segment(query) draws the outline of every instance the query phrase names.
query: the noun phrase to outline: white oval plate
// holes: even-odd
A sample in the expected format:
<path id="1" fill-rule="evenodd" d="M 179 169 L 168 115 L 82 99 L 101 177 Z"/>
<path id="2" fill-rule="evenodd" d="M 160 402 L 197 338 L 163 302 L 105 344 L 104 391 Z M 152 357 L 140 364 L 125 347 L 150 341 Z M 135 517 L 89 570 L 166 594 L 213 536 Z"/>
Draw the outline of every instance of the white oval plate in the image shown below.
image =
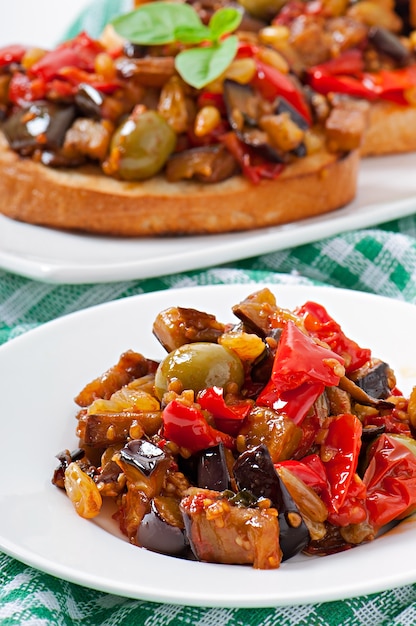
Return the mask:
<path id="1" fill-rule="evenodd" d="M 146 294 L 98 306 L 54 321 L 11 341 L 0 348 L 1 398 L 0 438 L 2 445 L 0 460 L 0 547 L 11 556 L 48 573 L 91 588 L 134 598 L 191 605 L 256 607 L 326 601 L 366 594 L 416 581 L 416 517 L 408 519 L 374 542 L 340 554 L 320 558 L 299 556 L 284 563 L 278 570 L 260 571 L 248 567 L 191 562 L 153 553 L 133 546 L 118 536 L 109 520 L 86 521 L 76 515 L 68 498 L 51 484 L 52 473 L 57 464 L 54 455 L 63 449 L 76 447 L 74 397 L 84 384 L 115 363 L 122 352 L 130 348 L 156 359 L 165 353 L 150 331 L 157 312 L 169 306 L 190 306 L 214 313 L 222 321 L 233 321 L 231 307 L 261 285 L 245 285 L 195 287 Z M 291 308 L 309 299 L 322 303 L 341 324 L 347 334 L 385 360 L 395 369 L 399 385 L 407 394 L 416 378 L 416 358 L 415 307 L 405 303 L 357 292 L 328 288 L 272 285 L 279 304 Z"/>

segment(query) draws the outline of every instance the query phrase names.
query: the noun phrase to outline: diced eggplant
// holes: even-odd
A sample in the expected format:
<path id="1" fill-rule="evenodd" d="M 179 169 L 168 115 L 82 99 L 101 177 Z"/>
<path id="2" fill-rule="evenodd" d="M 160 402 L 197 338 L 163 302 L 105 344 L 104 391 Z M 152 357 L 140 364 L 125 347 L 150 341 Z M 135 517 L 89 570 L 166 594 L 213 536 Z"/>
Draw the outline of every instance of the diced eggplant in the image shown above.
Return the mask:
<path id="1" fill-rule="evenodd" d="M 27 107 L 15 112 L 7 119 L 2 128 L 11 148 L 23 155 L 29 155 L 39 148 L 43 150 L 55 150 L 62 146 L 66 132 L 74 120 L 76 111 L 75 106 L 71 105 L 61 105 L 44 101 L 31 102 Z"/>
<path id="2" fill-rule="evenodd" d="M 197 486 L 201 488 L 209 489 L 217 491 L 223 491 L 230 488 L 230 474 L 228 468 L 223 444 L 211 447 L 199 453 L 198 457 L 197 474 Z"/>
<path id="3" fill-rule="evenodd" d="M 185 344 L 193 342 L 211 342 L 216 343 L 219 336 L 223 334 L 225 329 L 225 325 L 217 321 L 214 315 L 199 311 L 191 308 L 177 307 L 171 307 L 159 313 L 156 318 L 153 325 L 153 333 L 158 340 L 168 353 Z"/>
<path id="4" fill-rule="evenodd" d="M 143 412 L 137 413 L 129 411 L 121 411 L 117 413 L 111 412 L 80 415 L 78 422 L 77 434 L 85 444 L 95 447 L 106 447 L 121 443 L 123 444 L 127 442 L 130 432 L 131 427 L 136 424 L 142 427 L 144 432 L 149 436 L 156 434 L 162 424 L 162 416 L 161 412 Z"/>
<path id="5" fill-rule="evenodd" d="M 234 464 L 233 473 L 239 489 L 246 489 L 250 491 L 258 498 L 262 497 L 269 498 L 278 511 L 278 516 L 280 531 L 279 535 L 280 545 L 283 555 L 282 560 L 287 560 L 301 551 L 308 545 L 310 538 L 308 529 L 298 509 L 283 482 L 278 475 L 266 446 L 262 444 L 242 453 Z"/>
<path id="6" fill-rule="evenodd" d="M 273 569 L 279 567 L 281 559 L 281 550 L 279 546 L 279 525 L 275 510 L 234 505 L 221 494 L 215 491 L 194 488 L 181 500 L 180 507 L 184 521 L 189 543 L 196 558 L 202 561 L 219 563 L 242 564 L 252 564 L 255 569 Z"/>
<path id="7" fill-rule="evenodd" d="M 292 419 L 270 408 L 255 405 L 245 419 L 243 424 L 240 429 L 239 434 L 245 437 L 246 446 L 250 448 L 264 444 L 273 463 L 291 458 L 298 446 L 302 437 L 302 429 L 294 423 Z"/>
<path id="8" fill-rule="evenodd" d="M 141 58 L 145 56 L 147 52 L 147 46 L 139 44 L 135 44 L 131 42 L 125 42 L 123 46 L 123 53 L 126 57 L 131 58 Z"/>
<path id="9" fill-rule="evenodd" d="M 309 127 L 309 123 L 284 97 L 280 96 L 277 100 L 275 109 L 275 113 L 279 114 L 282 113 L 289 113 L 291 120 L 295 122 L 297 126 L 303 130 L 307 130 Z"/>
<path id="10" fill-rule="evenodd" d="M 141 439 L 137 439 L 131 441 L 127 444 L 115 455 L 114 459 L 126 475 L 127 481 L 133 484 L 149 498 L 159 494 L 165 478 L 165 474 L 171 462 L 162 449 L 147 440 Z"/>
<path id="11" fill-rule="evenodd" d="M 228 120 L 232 128 L 237 131 L 241 131 L 242 123 L 253 127 L 257 127 L 258 113 L 258 108 L 259 102 L 258 97 L 250 85 L 240 83 L 229 79 L 225 79 L 223 86 L 224 99 L 226 106 Z"/>
<path id="12" fill-rule="evenodd" d="M 372 26 L 369 30 L 368 35 L 368 39 L 377 50 L 389 56 L 402 66 L 407 63 L 411 55 L 410 51 L 394 33 L 381 26 Z"/>
<path id="13" fill-rule="evenodd" d="M 378 362 L 377 364 L 363 372 L 358 377 L 354 379 L 355 384 L 366 392 L 370 397 L 380 399 L 385 399 L 391 395 L 391 391 L 389 385 L 389 375 L 390 369 L 387 363 L 383 362 Z"/>
<path id="14" fill-rule="evenodd" d="M 238 169 L 238 165 L 232 154 L 222 145 L 208 145 L 189 149 L 172 154 L 166 165 L 166 177 L 169 182 L 176 182 L 180 180 L 185 180 L 194 179 L 201 183 L 211 184 L 223 181 L 234 175 Z"/>
<path id="15" fill-rule="evenodd" d="M 394 408 L 394 404 L 382 398 L 375 398 L 369 395 L 368 393 L 352 380 L 344 376 L 340 380 L 339 387 L 350 394 L 351 398 L 356 402 L 365 406 L 371 406 L 378 409 L 390 409 Z"/>
<path id="16" fill-rule="evenodd" d="M 57 454 L 56 457 L 59 461 L 59 466 L 55 470 L 53 474 L 52 480 L 52 484 L 63 489 L 64 487 L 64 477 L 65 471 L 71 462 L 77 461 L 81 459 L 85 456 L 84 450 L 78 447 L 76 450 L 70 451 L 66 449 Z"/>
<path id="17" fill-rule="evenodd" d="M 181 555 L 188 549 L 188 544 L 182 515 L 179 506 L 179 501 L 171 497 L 163 496 L 157 496 L 151 501 L 150 510 L 142 519 L 137 531 L 137 541 L 138 545 L 152 551 L 175 556 Z"/>
<path id="18" fill-rule="evenodd" d="M 82 113 L 82 114 L 92 118 L 101 119 L 101 108 L 104 102 L 104 95 L 92 86 L 86 83 L 82 83 L 78 88 L 75 98 L 75 103 Z"/>
<path id="19" fill-rule="evenodd" d="M 129 349 L 121 355 L 118 362 L 98 377 L 86 385 L 74 399 L 77 404 L 82 407 L 87 407 L 97 398 L 109 399 L 115 391 L 134 380 L 156 371 L 158 363 L 145 358 L 144 356 Z"/>

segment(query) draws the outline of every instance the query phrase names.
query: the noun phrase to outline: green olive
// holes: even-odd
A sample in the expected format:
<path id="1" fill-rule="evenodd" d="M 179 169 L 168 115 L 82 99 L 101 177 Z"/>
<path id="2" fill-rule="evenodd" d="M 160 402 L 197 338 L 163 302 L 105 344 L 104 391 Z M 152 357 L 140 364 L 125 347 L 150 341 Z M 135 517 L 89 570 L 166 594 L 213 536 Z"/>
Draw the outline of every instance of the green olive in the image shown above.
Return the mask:
<path id="1" fill-rule="evenodd" d="M 155 378 L 155 386 L 157 395 L 161 400 L 172 380 L 178 380 L 182 385 L 183 389 L 192 389 L 196 393 L 202 389 L 214 386 L 224 387 L 231 382 L 237 384 L 239 389 L 243 383 L 244 375 L 242 362 L 237 355 L 230 350 L 218 344 L 205 342 L 198 342 L 183 345 L 168 354 L 158 367 Z"/>
<path id="2" fill-rule="evenodd" d="M 239 0 L 238 2 L 247 12 L 256 17 L 262 19 L 269 20 L 275 16 L 285 4 L 287 0 Z"/>
<path id="3" fill-rule="evenodd" d="M 163 167 L 176 145 L 176 134 L 164 118 L 157 111 L 149 110 L 138 115 L 135 119 L 129 118 L 117 129 L 113 136 L 111 146 L 111 152 L 119 151 L 118 166 L 118 175 L 125 180 L 143 180 L 151 177 L 158 173 Z"/>

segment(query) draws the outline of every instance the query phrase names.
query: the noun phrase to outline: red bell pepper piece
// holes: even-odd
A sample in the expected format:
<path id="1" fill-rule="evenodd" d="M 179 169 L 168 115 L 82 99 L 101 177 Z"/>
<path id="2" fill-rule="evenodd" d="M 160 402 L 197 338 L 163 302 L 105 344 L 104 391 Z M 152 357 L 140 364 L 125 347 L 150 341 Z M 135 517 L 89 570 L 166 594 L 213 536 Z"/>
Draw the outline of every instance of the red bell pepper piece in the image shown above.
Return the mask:
<path id="1" fill-rule="evenodd" d="M 290 319 L 286 324 L 282 332 L 276 352 L 272 371 L 271 379 L 280 393 L 300 387 L 304 383 L 318 383 L 328 386 L 338 385 L 342 373 L 334 370 L 334 365 L 343 366 L 344 358 L 331 350 L 315 343 L 313 339 L 301 331 Z"/>
<path id="2" fill-rule="evenodd" d="M 312 68 L 312 71 L 319 70 L 327 75 L 333 76 L 336 75 L 361 75 L 364 69 L 364 58 L 361 50 L 355 48 L 344 51 L 342 54 Z"/>
<path id="3" fill-rule="evenodd" d="M 60 70 L 64 67 L 76 67 L 90 72 L 94 70 L 94 65 L 96 57 L 99 53 L 104 51 L 104 47 L 97 41 L 91 38 L 84 31 L 75 38 L 62 44 L 55 49 L 47 53 L 31 67 L 30 74 L 48 81 L 59 75 Z"/>
<path id="4" fill-rule="evenodd" d="M 305 382 L 298 387 L 293 389 L 281 392 L 271 379 L 263 390 L 262 390 L 257 399 L 257 404 L 275 409 L 284 413 L 293 420 L 296 425 L 301 425 L 309 410 L 318 397 L 322 394 L 325 388 L 325 384 L 318 382 Z"/>
<path id="5" fill-rule="evenodd" d="M 99 91 L 108 94 L 110 94 L 120 87 L 120 83 L 115 80 L 110 81 L 104 79 L 98 75 L 73 66 L 68 66 L 60 69 L 56 74 L 57 78 L 61 78 L 67 81 L 72 85 L 76 87 L 83 83 L 87 83 Z"/>
<path id="6" fill-rule="evenodd" d="M 233 448 L 235 443 L 233 437 L 210 426 L 207 422 L 201 410 L 191 405 L 185 404 L 178 399 L 170 402 L 165 408 L 162 413 L 163 421 L 163 436 L 167 439 L 172 441 L 180 447 L 186 448 L 193 453 L 216 445 L 222 442 L 227 448 Z"/>
<path id="7" fill-rule="evenodd" d="M 340 325 L 331 317 L 323 306 L 314 302 L 308 301 L 301 307 L 296 310 L 296 314 L 302 317 L 306 329 L 310 335 L 328 344 L 331 350 L 343 358 L 346 372 L 348 373 L 361 367 L 371 359 L 371 350 L 362 348 L 354 341 L 348 338 L 342 330 Z"/>
<path id="8" fill-rule="evenodd" d="M 273 26 L 276 24 L 289 26 L 293 21 L 296 18 L 303 15 L 318 15 L 322 13 L 324 8 L 322 2 L 319 0 L 304 2 L 300 0 L 291 0 L 284 5 L 272 21 Z"/>
<path id="9" fill-rule="evenodd" d="M 369 451 L 369 463 L 363 477 L 363 481 L 367 488 L 367 499 L 366 503 L 369 515 L 369 520 L 377 530 L 391 521 L 405 517 L 416 508 L 416 443 L 414 439 L 397 435 L 391 435 L 383 434 L 374 442 Z"/>
<path id="10" fill-rule="evenodd" d="M 12 63 L 20 63 L 22 60 L 28 48 L 24 46 L 18 44 L 15 44 L 0 48 L 0 67 L 6 66 Z"/>
<path id="11" fill-rule="evenodd" d="M 287 460 L 281 461 L 275 464 L 276 467 L 283 466 L 289 470 L 298 478 L 315 491 L 318 495 L 327 490 L 327 480 L 325 470 L 321 460 L 318 455 L 312 454 L 299 461 L 295 460 Z"/>
<path id="12" fill-rule="evenodd" d="M 311 68 L 307 72 L 307 81 L 311 87 L 319 93 L 326 94 L 332 92 L 345 94 L 370 100 L 382 99 L 392 101 L 399 104 L 408 105 L 409 103 L 406 97 L 406 91 L 415 87 L 416 83 L 416 65 L 390 70 L 382 70 L 376 73 L 363 72 L 362 52 L 358 50 L 349 50 L 339 57 Z"/>
<path id="13" fill-rule="evenodd" d="M 8 93 L 9 100 L 14 104 L 21 106 L 26 102 L 31 102 L 42 99 L 46 96 L 47 88 L 46 83 L 41 78 L 32 80 L 25 74 L 20 72 L 19 72 L 15 72 L 10 81 Z"/>
<path id="14" fill-rule="evenodd" d="M 244 400 L 232 405 L 227 405 L 224 400 L 222 388 L 214 386 L 203 390 L 199 393 L 197 400 L 202 409 L 210 412 L 214 418 L 215 424 L 220 431 L 228 434 L 234 437 L 238 434 L 243 421 L 250 411 L 253 406 L 252 402 Z"/>
<path id="15" fill-rule="evenodd" d="M 283 329 L 276 352 L 270 380 L 257 398 L 258 404 L 281 410 L 287 414 L 297 425 L 301 424 L 310 408 L 319 396 L 323 393 L 325 386 L 338 385 L 342 372 L 334 372 L 334 364 L 343 365 L 343 358 L 331 351 L 315 343 L 312 338 L 303 333 L 290 319 Z"/>
<path id="16" fill-rule="evenodd" d="M 267 100 L 273 101 L 276 97 L 280 96 L 284 97 L 309 124 L 311 124 L 311 115 L 309 107 L 301 91 L 290 78 L 275 68 L 257 59 L 256 60 L 257 72 L 251 83 L 255 89 L 259 91 L 263 98 Z"/>
<path id="17" fill-rule="evenodd" d="M 361 444 L 362 425 L 359 419 L 355 416 L 346 412 L 335 417 L 330 421 L 325 441 L 321 447 L 321 458 L 327 475 L 330 501 L 327 505 L 330 504 L 334 512 L 338 513 L 345 502 L 351 481 L 356 472 Z"/>

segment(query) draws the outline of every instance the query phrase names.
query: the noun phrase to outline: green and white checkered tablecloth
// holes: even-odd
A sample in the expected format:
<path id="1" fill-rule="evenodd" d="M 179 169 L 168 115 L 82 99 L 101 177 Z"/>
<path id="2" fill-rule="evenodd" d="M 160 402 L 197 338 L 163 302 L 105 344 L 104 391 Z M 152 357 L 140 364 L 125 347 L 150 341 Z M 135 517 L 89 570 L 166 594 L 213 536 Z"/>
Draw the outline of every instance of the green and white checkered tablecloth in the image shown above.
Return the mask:
<path id="1" fill-rule="evenodd" d="M 57 317 L 104 302 L 146 292 L 194 285 L 268 282 L 313 284 L 318 283 L 369 292 L 416 303 L 416 215 L 368 229 L 349 232 L 314 243 L 203 270 L 143 280 L 88 285 L 54 285 L 37 282 L 0 270 L 0 343 L 4 343 L 29 330 Z M 348 600 L 310 605 L 252 609 L 189 607 L 155 603 L 125 598 L 95 591 L 63 581 L 29 567 L 0 552 L 0 626 L 20 625 L 43 626 L 56 625 L 161 626 L 416 626 L 416 584 Z M 103 0 L 94 2 L 72 27 L 72 32 L 83 27 L 94 35 L 114 13 L 130 6 L 130 1 Z"/>

